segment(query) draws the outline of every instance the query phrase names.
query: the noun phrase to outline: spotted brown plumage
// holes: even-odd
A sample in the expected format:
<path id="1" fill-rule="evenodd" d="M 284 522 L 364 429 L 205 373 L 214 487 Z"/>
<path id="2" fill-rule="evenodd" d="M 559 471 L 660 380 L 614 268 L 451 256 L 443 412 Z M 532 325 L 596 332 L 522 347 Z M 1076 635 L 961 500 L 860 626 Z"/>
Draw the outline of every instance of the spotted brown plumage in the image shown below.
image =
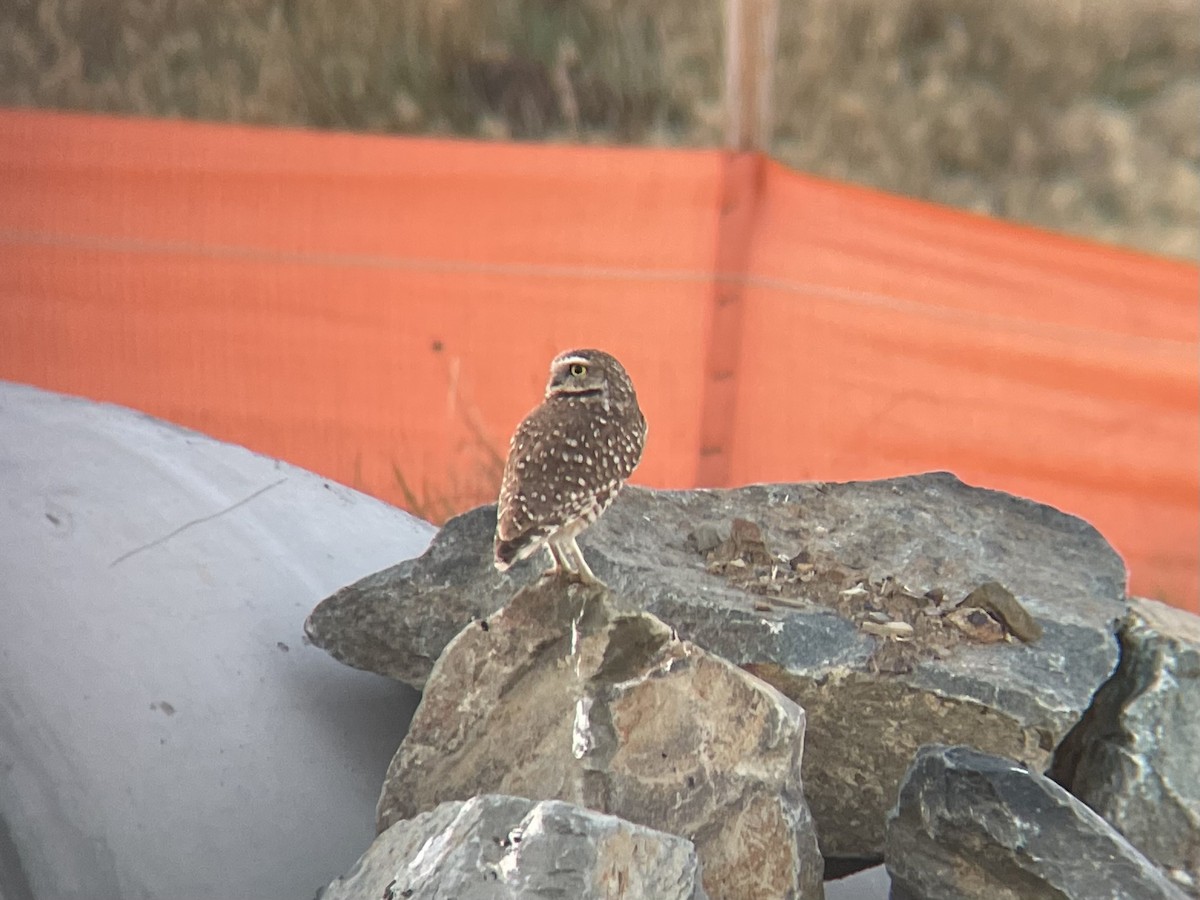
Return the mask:
<path id="1" fill-rule="evenodd" d="M 552 361 L 544 400 L 520 424 L 513 435 L 501 485 L 494 548 L 495 565 L 500 571 L 546 547 L 553 561 L 547 574 L 563 572 L 585 581 L 596 581 L 575 539 L 606 510 L 640 461 L 647 429 L 632 382 L 621 364 L 612 355 L 592 348 L 563 352 Z"/>

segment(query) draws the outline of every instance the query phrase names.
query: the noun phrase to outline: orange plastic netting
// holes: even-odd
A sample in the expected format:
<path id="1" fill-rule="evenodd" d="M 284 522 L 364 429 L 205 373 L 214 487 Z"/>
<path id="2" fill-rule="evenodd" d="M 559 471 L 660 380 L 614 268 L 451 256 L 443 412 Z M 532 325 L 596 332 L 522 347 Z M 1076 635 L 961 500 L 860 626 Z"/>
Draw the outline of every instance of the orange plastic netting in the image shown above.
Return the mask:
<path id="1" fill-rule="evenodd" d="M 568 345 L 600 345 L 618 354 L 634 377 L 652 430 L 638 482 L 659 486 L 807 479 L 847 480 L 947 468 L 969 482 L 1024 494 L 1087 518 L 1120 549 L 1132 571 L 1132 590 L 1200 611 L 1200 330 L 1197 268 L 799 175 L 764 159 L 704 151 L 508 145 L 348 135 L 0 110 L 0 377 L 129 405 L 299 464 L 435 518 L 493 498 L 506 436 L 541 393 L 548 358 Z"/>

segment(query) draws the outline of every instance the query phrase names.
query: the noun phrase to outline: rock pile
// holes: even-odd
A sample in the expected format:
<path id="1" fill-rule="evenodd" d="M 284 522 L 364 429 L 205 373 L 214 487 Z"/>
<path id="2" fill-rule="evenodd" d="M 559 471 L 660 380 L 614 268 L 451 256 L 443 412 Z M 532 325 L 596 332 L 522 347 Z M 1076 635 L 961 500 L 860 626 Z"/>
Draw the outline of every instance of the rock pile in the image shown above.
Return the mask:
<path id="1" fill-rule="evenodd" d="M 1200 618 L 1150 600 L 1131 598 L 1129 611 L 1120 628 L 1121 660 L 1117 673 L 1100 690 L 1087 714 L 1065 741 L 1051 774 L 1156 862 L 1194 896 L 1200 896 Z"/>
<path id="2" fill-rule="evenodd" d="M 539 799 L 561 799 L 687 838 L 695 844 L 710 896 L 820 897 L 823 865 L 800 780 L 805 715 L 794 703 L 760 680 L 678 636 L 664 623 L 644 611 L 618 609 L 610 593 L 548 580 L 522 590 L 500 612 L 465 629 L 449 645 L 435 665 L 407 737 L 389 768 L 379 805 L 379 830 L 450 800 L 464 800 L 489 790 Z"/>
<path id="3" fill-rule="evenodd" d="M 537 564 L 497 574 L 490 561 L 494 508 L 480 508 L 448 522 L 424 556 L 346 587 L 316 607 L 306 626 L 310 639 L 344 662 L 405 681 L 426 693 L 390 770 L 378 811 L 384 835 L 443 803 L 496 793 L 565 801 L 692 841 L 708 897 L 816 897 L 821 891 L 812 824 L 825 860 L 882 860 L 906 819 L 900 787 L 922 746 L 964 745 L 1033 774 L 1051 770 L 1185 887 L 1195 877 L 1197 754 L 1167 755 L 1143 737 L 1170 704 L 1190 703 L 1146 673 L 1170 665 L 1176 686 L 1196 677 L 1182 637 L 1170 653 L 1131 620 L 1122 563 L 1096 531 L 1079 520 L 1026 500 L 967 486 L 939 473 L 877 482 L 756 486 L 726 491 L 656 492 L 629 488 L 581 542 L 606 591 L 538 580 Z M 1164 798 L 1174 803 L 1173 836 L 1156 843 L 1138 834 L 1148 813 L 1136 811 L 1134 780 L 1142 791 L 1141 810 Z M 1120 765 L 1133 774 L 1131 755 L 1153 775 L 1114 781 L 1105 773 Z M 1158 661 L 1134 671 L 1129 652 L 1135 644 Z M 1089 706 L 1103 684 L 1104 727 L 1088 729 L 1100 714 Z M 1095 785 L 1116 783 L 1119 800 L 1102 797 Z M 999 857 L 980 852 L 969 860 L 980 867 Z M 1188 737 L 1182 721 L 1170 746 Z"/>

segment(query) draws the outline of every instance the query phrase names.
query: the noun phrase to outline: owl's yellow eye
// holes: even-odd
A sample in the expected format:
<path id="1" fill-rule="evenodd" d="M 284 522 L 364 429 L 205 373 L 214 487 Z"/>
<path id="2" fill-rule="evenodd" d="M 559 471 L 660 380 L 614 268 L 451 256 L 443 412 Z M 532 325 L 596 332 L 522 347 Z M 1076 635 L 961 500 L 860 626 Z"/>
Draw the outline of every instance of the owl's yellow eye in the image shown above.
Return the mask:
<path id="1" fill-rule="evenodd" d="M 572 376 L 577 377 L 583 377 L 586 373 L 587 369 L 585 365 L 577 363 L 571 365 L 570 370 Z"/>

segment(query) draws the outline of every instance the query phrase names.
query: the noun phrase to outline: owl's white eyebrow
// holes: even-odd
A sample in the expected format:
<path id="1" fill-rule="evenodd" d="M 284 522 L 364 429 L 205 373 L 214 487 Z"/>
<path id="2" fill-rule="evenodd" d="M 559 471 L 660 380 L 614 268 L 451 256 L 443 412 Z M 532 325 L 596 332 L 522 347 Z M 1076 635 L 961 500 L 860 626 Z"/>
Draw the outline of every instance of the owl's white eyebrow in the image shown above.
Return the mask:
<path id="1" fill-rule="evenodd" d="M 561 364 L 588 364 L 589 362 L 588 358 L 577 356 L 561 358 L 556 361 Z"/>

